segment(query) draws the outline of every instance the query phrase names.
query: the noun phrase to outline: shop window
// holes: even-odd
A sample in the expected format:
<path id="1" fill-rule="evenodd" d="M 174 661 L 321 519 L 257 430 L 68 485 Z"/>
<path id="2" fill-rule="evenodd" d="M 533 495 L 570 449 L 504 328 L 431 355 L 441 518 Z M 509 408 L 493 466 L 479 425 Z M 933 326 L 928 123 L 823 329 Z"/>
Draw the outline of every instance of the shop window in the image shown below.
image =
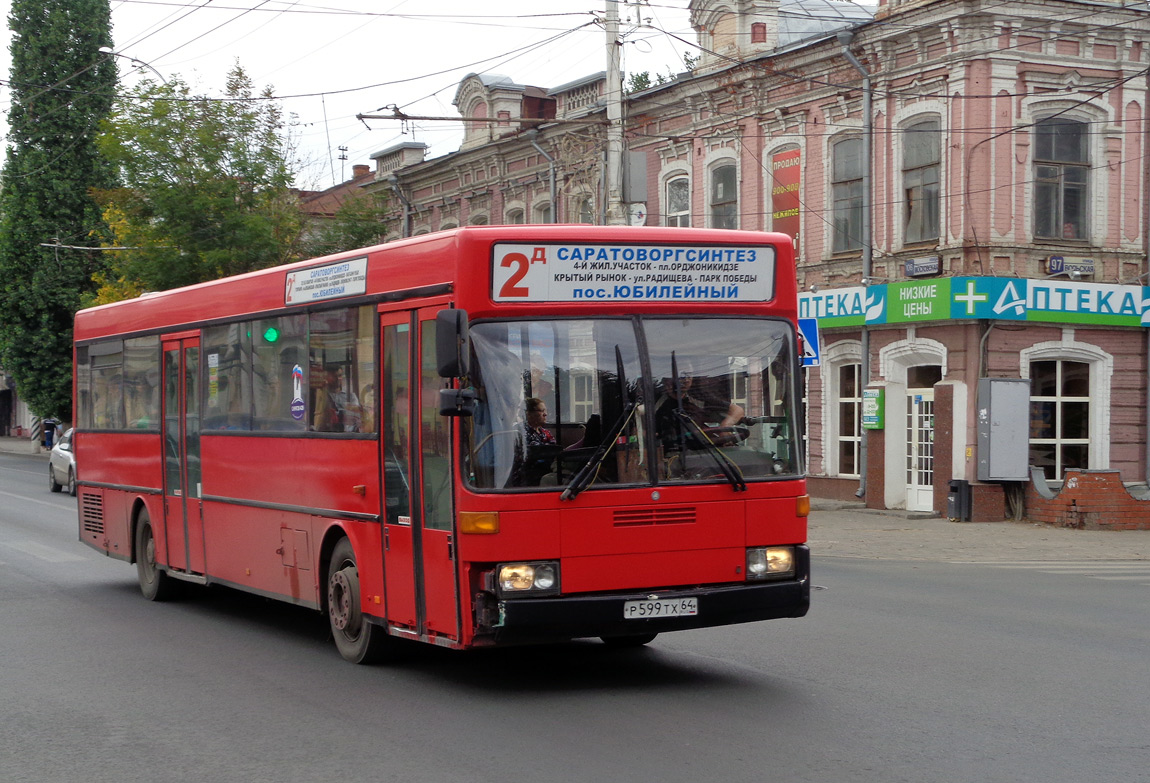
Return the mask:
<path id="1" fill-rule="evenodd" d="M 690 227 L 690 192 L 689 179 L 683 176 L 670 179 L 666 185 L 665 206 L 664 210 L 666 226 L 677 227 Z"/>
<path id="2" fill-rule="evenodd" d="M 1061 360 L 1045 360 L 1030 362 L 1031 393 L 1030 398 L 1030 464 L 1041 468 L 1047 480 L 1061 480 L 1067 469 L 1090 469 L 1091 379 L 1091 364 L 1084 362 Z"/>
<path id="3" fill-rule="evenodd" d="M 1065 240 L 1087 240 L 1088 174 L 1089 170 L 1088 129 L 1084 123 L 1057 117 L 1039 121 L 1035 128 L 1034 173 L 1034 194 L 1035 238 Z"/>
<path id="4" fill-rule="evenodd" d="M 915 243 L 937 239 L 940 234 L 940 125 L 936 119 L 911 125 L 903 136 L 903 185 L 905 197 L 904 242 Z"/>

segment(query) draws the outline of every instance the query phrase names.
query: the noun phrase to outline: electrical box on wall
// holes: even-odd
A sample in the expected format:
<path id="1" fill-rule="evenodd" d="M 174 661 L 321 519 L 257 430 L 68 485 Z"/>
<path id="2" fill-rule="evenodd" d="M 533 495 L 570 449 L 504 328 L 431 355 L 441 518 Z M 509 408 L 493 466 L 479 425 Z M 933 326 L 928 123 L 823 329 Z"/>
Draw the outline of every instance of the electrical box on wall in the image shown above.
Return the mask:
<path id="1" fill-rule="evenodd" d="M 978 481 L 1026 481 L 1029 477 L 1030 382 L 1025 379 L 983 378 L 979 380 L 976 414 L 977 421 Z"/>

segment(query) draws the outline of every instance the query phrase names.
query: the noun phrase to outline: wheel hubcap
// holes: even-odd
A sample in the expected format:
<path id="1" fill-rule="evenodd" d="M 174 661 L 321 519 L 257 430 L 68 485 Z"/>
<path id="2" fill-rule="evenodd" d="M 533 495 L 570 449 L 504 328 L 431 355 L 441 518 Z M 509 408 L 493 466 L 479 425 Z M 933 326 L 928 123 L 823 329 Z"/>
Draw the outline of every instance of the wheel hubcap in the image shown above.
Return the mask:
<path id="1" fill-rule="evenodd" d="M 355 599 L 358 594 L 358 579 L 357 572 L 352 568 L 344 568 L 333 573 L 329 581 L 328 597 L 330 617 L 334 628 L 347 634 L 353 636 L 358 632 L 360 621 L 360 611 Z"/>

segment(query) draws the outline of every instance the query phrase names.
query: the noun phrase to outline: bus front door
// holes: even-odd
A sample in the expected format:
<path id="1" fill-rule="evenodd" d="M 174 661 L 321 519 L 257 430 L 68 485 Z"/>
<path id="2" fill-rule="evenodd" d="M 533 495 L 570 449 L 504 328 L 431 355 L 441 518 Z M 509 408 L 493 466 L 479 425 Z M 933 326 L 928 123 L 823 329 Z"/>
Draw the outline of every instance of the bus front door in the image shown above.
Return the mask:
<path id="1" fill-rule="evenodd" d="M 164 546 L 167 564 L 172 568 L 190 573 L 202 574 L 205 570 L 203 530 L 201 509 L 199 356 L 200 350 L 198 336 L 181 339 L 164 340 L 164 394 L 163 403 L 165 467 L 164 486 Z"/>
<path id="2" fill-rule="evenodd" d="M 439 415 L 438 390 L 442 384 L 435 362 L 435 308 L 414 312 L 385 313 L 381 317 L 382 352 L 381 439 L 384 467 L 384 565 L 388 621 L 424 639 L 459 639 L 459 619 L 454 544 L 451 457 L 448 421 Z"/>

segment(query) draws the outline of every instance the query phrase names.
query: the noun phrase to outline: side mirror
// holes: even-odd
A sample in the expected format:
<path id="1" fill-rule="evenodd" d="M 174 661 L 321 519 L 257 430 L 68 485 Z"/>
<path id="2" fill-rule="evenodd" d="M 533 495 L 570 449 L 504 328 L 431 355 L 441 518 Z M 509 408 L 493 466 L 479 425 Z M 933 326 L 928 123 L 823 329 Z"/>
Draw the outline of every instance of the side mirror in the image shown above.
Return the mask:
<path id="1" fill-rule="evenodd" d="M 440 404 L 440 415 L 444 416 L 465 417 L 472 416 L 475 410 L 477 395 L 475 390 L 471 388 L 464 389 L 443 389 L 439 390 Z"/>
<path id="2" fill-rule="evenodd" d="M 469 361 L 470 353 L 468 316 L 466 311 L 455 309 L 446 309 L 438 312 L 436 318 L 436 359 L 439 376 L 447 378 L 461 377 L 469 374 Z"/>

